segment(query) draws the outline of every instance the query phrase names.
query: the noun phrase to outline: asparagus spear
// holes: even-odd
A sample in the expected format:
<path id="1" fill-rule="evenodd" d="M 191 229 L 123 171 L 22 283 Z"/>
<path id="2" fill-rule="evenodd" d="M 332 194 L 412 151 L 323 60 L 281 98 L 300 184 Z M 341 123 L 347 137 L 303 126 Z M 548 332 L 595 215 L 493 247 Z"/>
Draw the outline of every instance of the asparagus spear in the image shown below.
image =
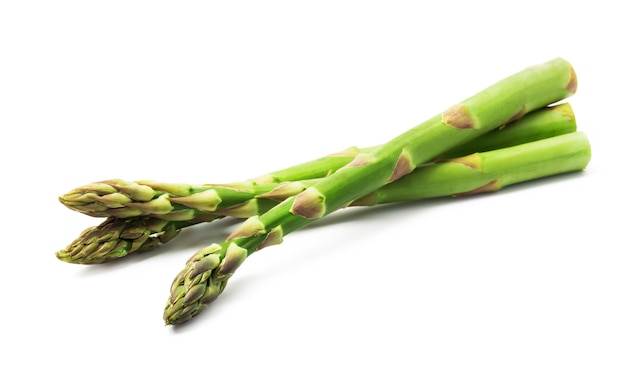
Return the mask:
<path id="1" fill-rule="evenodd" d="M 144 216 L 124 218 L 108 217 L 102 224 L 88 228 L 77 238 L 64 249 L 56 253 L 58 258 L 69 263 L 92 264 L 107 262 L 121 258 L 133 252 L 145 252 L 170 241 L 184 228 L 202 222 L 212 221 L 220 217 L 198 209 L 193 219 L 182 221 L 165 220 L 158 216 Z M 576 124 L 574 115 L 569 102 L 550 107 L 547 107 L 531 113 L 519 120 L 482 136 L 458 148 L 439 157 L 440 159 L 469 154 L 475 151 L 491 150 L 576 131 Z M 336 170 L 338 163 L 357 148 L 352 148 L 340 156 L 334 155 L 298 165 L 263 176 L 253 181 L 270 182 L 282 183 L 299 177 L 313 177 Z M 248 217 L 263 211 L 257 202 L 255 205 L 238 207 L 238 212 L 230 212 L 240 217 Z M 307 182 L 301 182 L 296 184 L 289 183 L 287 187 L 305 189 Z M 288 191 L 278 189 L 273 192 L 272 200 L 283 200 L 275 194 L 280 192 L 284 196 Z M 265 210 L 269 209 L 270 204 L 265 203 Z M 307 183 L 312 184 L 315 180 L 311 179 Z"/>
<path id="2" fill-rule="evenodd" d="M 512 184 L 571 171 L 583 170 L 590 158 L 589 144 L 583 133 L 569 133 L 516 146 L 479 153 L 420 166 L 411 173 L 349 204 L 349 206 L 370 206 L 388 203 L 440 197 L 476 194 L 489 191 L 495 191 Z M 58 258 L 68 263 L 95 264 L 112 261 L 135 251 L 142 252 L 152 249 L 156 244 L 169 242 L 183 227 L 209 220 L 217 216 L 206 213 L 206 220 L 198 219 L 183 222 L 167 221 L 151 217 L 121 218 L 109 218 L 97 228 L 93 227 L 87 230 L 67 248 L 57 253 Z"/>
<path id="3" fill-rule="evenodd" d="M 462 196 L 495 191 L 514 184 L 564 173 L 583 170 L 589 163 L 591 156 L 590 144 L 585 134 L 581 132 L 560 135 L 506 148 L 473 154 L 419 167 L 409 174 L 351 203 L 350 206 L 367 206 L 449 196 Z"/>
<path id="4" fill-rule="evenodd" d="M 250 254 L 267 246 L 281 243 L 284 236 L 303 227 L 376 190 L 412 172 L 416 167 L 449 150 L 471 140 L 527 113 L 561 100 L 575 93 L 577 83 L 574 70 L 567 61 L 559 58 L 525 69 L 489 87 L 484 90 L 369 152 L 359 154 L 347 165 L 300 193 L 285 200 L 262 215 L 250 217 L 221 244 L 213 244 L 200 250 L 189 259 L 184 268 L 173 281 L 164 312 L 165 324 L 178 324 L 189 320 L 220 295 L 232 275 Z"/>
<path id="5" fill-rule="evenodd" d="M 142 216 L 131 218 L 123 218 L 109 217 L 102 224 L 87 228 L 71 243 L 64 249 L 56 253 L 57 258 L 65 262 L 79 264 L 96 264 L 108 262 L 124 257 L 133 252 L 145 252 L 151 250 L 160 244 L 165 244 L 177 236 L 183 228 L 203 222 L 208 222 L 220 217 L 219 216 L 201 212 L 196 218 L 185 221 L 171 221 L 148 216 Z"/>
<path id="6" fill-rule="evenodd" d="M 299 181 L 327 176 L 352 160 L 357 154 L 372 151 L 373 147 L 360 149 L 352 147 L 341 152 L 239 183 L 226 185 L 194 185 L 165 183 L 153 181 L 137 181 L 111 180 L 98 182 L 79 187 L 60 197 L 60 201 L 69 208 L 96 217 L 129 217 L 149 215 L 165 220 L 180 221 L 188 221 L 196 219 L 199 213 L 207 212 L 238 217 L 246 217 L 261 213 L 275 204 L 262 198 L 269 192 L 273 193 L 272 198 L 281 200 L 306 188 L 298 184 L 281 187 L 280 198 L 276 188 L 276 183 Z M 500 148 L 560 134 L 575 131 L 576 125 L 572 109 L 568 102 L 552 107 L 547 107 L 531 113 L 495 131 L 490 132 L 439 156 L 439 158 L 448 158 L 461 156 L 474 152 Z M 109 230 L 114 223 L 109 222 L 106 226 Z"/>

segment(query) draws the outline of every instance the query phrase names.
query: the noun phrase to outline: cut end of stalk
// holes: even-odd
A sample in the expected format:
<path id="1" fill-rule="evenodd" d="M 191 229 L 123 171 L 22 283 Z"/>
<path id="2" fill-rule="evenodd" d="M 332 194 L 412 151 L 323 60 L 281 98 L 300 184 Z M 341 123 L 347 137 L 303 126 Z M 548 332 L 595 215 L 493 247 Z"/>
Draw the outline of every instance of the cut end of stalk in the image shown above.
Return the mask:
<path id="1" fill-rule="evenodd" d="M 266 233 L 265 225 L 260 219 L 257 215 L 250 217 L 243 222 L 227 239 L 229 241 L 239 238 L 246 238 L 259 235 Z"/>
<path id="2" fill-rule="evenodd" d="M 447 125 L 454 127 L 458 129 L 474 129 L 475 127 L 474 119 L 473 119 L 469 110 L 465 105 L 455 105 L 443 112 L 442 117 L 442 122 Z"/>
<path id="3" fill-rule="evenodd" d="M 297 195 L 290 211 L 294 215 L 309 219 L 317 219 L 323 217 L 326 211 L 325 200 L 325 196 L 316 189 L 312 187 Z"/>
<path id="4" fill-rule="evenodd" d="M 572 66 L 570 69 L 570 77 L 566 88 L 568 92 L 572 95 L 576 93 L 577 89 L 577 83 L 578 85 L 577 79 L 577 75 Z"/>

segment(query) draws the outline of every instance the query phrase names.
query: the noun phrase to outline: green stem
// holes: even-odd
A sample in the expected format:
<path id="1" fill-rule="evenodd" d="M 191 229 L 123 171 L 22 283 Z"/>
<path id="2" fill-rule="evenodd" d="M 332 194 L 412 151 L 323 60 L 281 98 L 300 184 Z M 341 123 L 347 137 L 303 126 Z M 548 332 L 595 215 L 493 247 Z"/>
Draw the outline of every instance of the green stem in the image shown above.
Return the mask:
<path id="1" fill-rule="evenodd" d="M 261 186 L 241 185 L 240 192 L 254 188 L 258 191 L 250 194 L 256 197 L 231 208 L 217 209 L 213 212 L 201 211 L 207 205 L 200 204 L 193 213 L 194 217 L 184 221 L 164 220 L 172 215 L 151 215 L 123 218 L 110 217 L 100 225 L 89 228 L 67 246 L 56 254 L 58 258 L 68 263 L 87 264 L 95 264 L 114 261 L 134 252 L 145 252 L 174 239 L 183 228 L 202 222 L 212 221 L 223 216 L 250 217 L 267 211 L 280 201 L 316 183 L 319 179 L 294 182 L 284 182 L 284 180 L 311 176 L 311 171 L 318 173 L 336 170 L 340 158 L 348 158 L 335 155 L 318 159 L 323 163 L 309 162 L 273 173 L 260 180 L 266 182 L 275 181 L 275 184 L 264 184 L 265 192 L 258 190 Z M 498 149 L 535 140 L 572 132 L 576 130 L 576 121 L 571 107 L 568 103 L 544 108 L 526 115 L 521 119 L 486 134 L 452 152 L 443 154 L 448 158 L 472 153 L 478 151 Z M 407 194 L 411 197 L 419 196 L 420 188 L 412 188 Z M 420 189 L 427 191 L 432 187 L 437 187 L 434 183 L 429 182 Z M 403 192 L 401 186 L 392 184 L 388 185 L 399 192 Z M 368 201 L 373 201 L 373 195 L 367 195 Z M 365 200 L 361 199 L 359 205 L 364 205 Z M 385 187 L 377 193 L 386 191 Z M 413 174 L 418 174 L 419 167 Z"/>
<path id="2" fill-rule="evenodd" d="M 284 236 L 321 218 L 375 190 L 410 173 L 419 165 L 429 161 L 444 152 L 469 141 L 525 114 L 561 100 L 573 94 L 576 88 L 576 77 L 571 65 L 563 59 L 557 59 L 528 68 L 501 81 L 430 119 L 369 152 L 357 155 L 352 162 L 300 193 L 280 203 L 262 215 L 249 218 L 221 244 L 214 244 L 200 250 L 186 262 L 186 266 L 173 281 L 164 313 L 165 324 L 176 324 L 189 320 L 218 297 L 225 287 L 228 280 L 249 255 L 262 248 L 282 242 Z"/>
<path id="3" fill-rule="evenodd" d="M 350 206 L 369 206 L 397 202 L 412 201 L 440 197 L 467 195 L 495 191 L 514 184 L 563 173 L 583 170 L 590 161 L 591 151 L 587 137 L 580 132 L 558 136 L 501 149 L 473 154 L 421 167 L 410 174 L 353 202 Z"/>
<path id="4" fill-rule="evenodd" d="M 108 180 L 82 186 L 60 197 L 60 201 L 69 208 L 95 217 L 119 217 L 123 218 L 150 215 L 164 220 L 179 221 L 195 220 L 200 213 L 209 212 L 227 216 L 246 217 L 262 212 L 275 204 L 262 199 L 266 193 L 272 192 L 272 198 L 282 200 L 305 189 L 299 184 L 283 185 L 280 193 L 276 191 L 278 184 L 326 177 L 353 160 L 356 155 L 372 152 L 375 147 L 361 149 L 351 148 L 344 151 L 258 177 L 252 180 L 226 185 L 198 185 L 167 183 L 155 181 L 140 181 Z M 520 119 L 486 134 L 441 155 L 437 158 L 442 159 L 465 155 L 473 152 L 501 148 L 551 136 L 575 131 L 576 123 L 570 104 L 565 103 L 554 107 L 547 107 L 528 114 Z"/>

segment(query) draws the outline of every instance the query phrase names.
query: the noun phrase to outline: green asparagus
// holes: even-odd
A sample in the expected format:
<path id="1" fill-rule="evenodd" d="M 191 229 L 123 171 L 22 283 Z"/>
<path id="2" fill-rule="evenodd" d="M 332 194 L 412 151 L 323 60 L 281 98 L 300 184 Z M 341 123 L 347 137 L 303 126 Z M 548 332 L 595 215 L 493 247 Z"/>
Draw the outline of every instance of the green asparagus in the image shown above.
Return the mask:
<path id="1" fill-rule="evenodd" d="M 164 244 L 170 241 L 178 235 L 182 229 L 199 223 L 212 221 L 220 217 L 207 213 L 200 213 L 196 218 L 184 221 L 171 221 L 148 216 L 141 216 L 130 218 L 123 218 L 109 217 L 101 224 L 87 228 L 71 243 L 65 248 L 56 253 L 57 258 L 65 262 L 79 264 L 98 264 L 108 262 L 125 257 L 130 253 L 150 251 L 160 244 Z"/>
<path id="2" fill-rule="evenodd" d="M 350 206 L 370 206 L 396 202 L 402 202 L 448 196 L 462 196 L 495 191 L 514 184 L 564 173 L 583 170 L 590 161 L 591 151 L 589 141 L 582 131 L 548 138 L 506 148 L 473 154 L 419 167 L 409 174 L 351 203 Z"/>
<path id="3" fill-rule="evenodd" d="M 516 183 L 567 172 L 583 170 L 589 161 L 590 155 L 589 143 L 583 133 L 570 133 L 507 148 L 479 153 L 421 166 L 406 176 L 352 202 L 349 206 L 370 206 L 396 202 L 412 201 L 431 198 L 451 196 L 468 195 L 497 190 Z M 123 257 L 131 252 L 144 252 L 152 249 L 156 244 L 169 242 L 183 227 L 210 220 L 215 215 L 205 214 L 206 218 L 180 222 L 157 219 L 149 216 L 132 218 L 109 218 L 97 228 L 88 229 L 66 249 L 57 253 L 58 258 L 68 263 L 95 264 L 107 262 Z"/>
<path id="4" fill-rule="evenodd" d="M 161 219 L 175 221 L 186 221 L 196 219 L 199 213 L 208 212 L 226 216 L 246 217 L 261 213 L 275 204 L 266 200 L 268 191 L 273 194 L 273 199 L 282 200 L 306 188 L 300 185 L 281 186 L 281 194 L 276 189 L 276 183 L 290 182 L 325 177 L 351 161 L 359 153 L 365 153 L 375 149 L 370 147 L 362 149 L 350 148 L 338 153 L 239 183 L 224 185 L 195 185 L 166 183 L 154 181 L 126 181 L 118 179 L 98 182 L 79 187 L 60 197 L 60 201 L 69 208 L 96 217 L 132 217 L 150 215 Z M 502 128 L 488 133 L 439 156 L 444 159 L 461 156 L 474 152 L 496 149 L 560 134 L 575 131 L 576 127 L 575 119 L 570 105 L 565 103 L 557 106 L 544 108 L 530 113 Z"/>
<path id="5" fill-rule="evenodd" d="M 281 243 L 284 236 L 305 226 L 412 172 L 416 167 L 451 149 L 469 141 L 525 114 L 561 100 L 575 93 L 577 84 L 575 72 L 567 61 L 559 58 L 525 69 L 495 84 L 369 152 L 358 154 L 350 163 L 298 194 L 288 198 L 261 215 L 248 218 L 222 244 L 213 244 L 200 250 L 188 260 L 184 268 L 173 281 L 164 312 L 165 324 L 178 324 L 189 320 L 220 295 L 229 279 L 246 258 L 254 252 L 268 246 Z"/>
<path id="6" fill-rule="evenodd" d="M 164 220 L 157 216 L 151 215 L 125 218 L 109 217 L 101 225 L 88 228 L 76 239 L 64 249 L 56 253 L 57 257 L 65 262 L 83 264 L 96 264 L 120 259 L 133 252 L 145 252 L 171 240 L 184 228 L 202 222 L 215 220 L 222 216 L 203 211 L 196 210 L 194 218 L 186 221 Z M 438 160 L 468 154 L 474 151 L 491 150 L 576 131 L 575 117 L 568 102 L 555 106 L 544 108 L 529 114 L 515 122 L 479 137 L 474 141 L 460 147 L 437 158 Z M 311 172 L 318 173 L 335 171 L 340 158 L 325 157 L 317 160 L 281 170 L 257 179 L 264 182 L 276 181 L 275 186 L 265 186 L 272 189 L 271 195 L 263 194 L 255 196 L 276 201 L 285 199 L 286 194 L 293 193 L 293 187 L 301 190 L 315 183 L 315 178 L 296 183 L 292 182 L 285 184 L 285 180 L 300 177 L 312 177 Z M 253 206 L 240 206 L 235 216 L 248 217 L 265 211 L 275 204 L 266 201 L 261 208 L 258 202 Z M 414 199 L 418 192 L 413 189 L 407 194 Z M 442 193 L 435 196 L 445 196 L 449 193 Z M 286 191 L 280 187 L 292 188 Z"/>

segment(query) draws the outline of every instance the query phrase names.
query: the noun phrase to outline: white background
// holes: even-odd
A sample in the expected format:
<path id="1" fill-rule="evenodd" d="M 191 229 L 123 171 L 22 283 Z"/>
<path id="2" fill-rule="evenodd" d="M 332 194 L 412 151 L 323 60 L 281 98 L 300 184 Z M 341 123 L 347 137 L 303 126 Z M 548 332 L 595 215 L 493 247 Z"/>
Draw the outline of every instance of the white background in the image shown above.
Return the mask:
<path id="1" fill-rule="evenodd" d="M 615 1 L 577 1 L 467 2 L 276 2 L 125 1 L 3 1 L 0 6 L 0 91 L 2 238 L 0 328 L 0 386 L 10 388 L 48 386 L 71 388 L 152 387 L 270 388 L 371 387 L 399 388 L 626 388 L 626 267 L 624 251 L 624 101 L 626 66 L 623 51 L 626 29 Z M 114 264 L 94 266 L 71 265 L 57 260 L 54 253 L 71 242 L 85 228 L 101 221 L 66 209 L 56 197 L 85 183 L 112 178 L 196 183 L 237 181 L 355 145 L 370 146 L 387 140 L 500 79 L 529 66 L 560 56 L 573 63 L 579 77 L 579 92 L 569 100 L 575 111 L 579 127 L 591 140 L 593 156 L 586 172 L 524 184 L 485 196 L 427 201 L 376 208 L 342 211 L 289 236 L 284 243 L 253 255 L 237 272 L 220 298 L 192 322 L 174 329 L 163 325 L 162 314 L 171 281 L 195 250 L 224 238 L 237 224 L 225 221 L 184 231 L 176 240 L 147 254 L 133 256 Z"/>

